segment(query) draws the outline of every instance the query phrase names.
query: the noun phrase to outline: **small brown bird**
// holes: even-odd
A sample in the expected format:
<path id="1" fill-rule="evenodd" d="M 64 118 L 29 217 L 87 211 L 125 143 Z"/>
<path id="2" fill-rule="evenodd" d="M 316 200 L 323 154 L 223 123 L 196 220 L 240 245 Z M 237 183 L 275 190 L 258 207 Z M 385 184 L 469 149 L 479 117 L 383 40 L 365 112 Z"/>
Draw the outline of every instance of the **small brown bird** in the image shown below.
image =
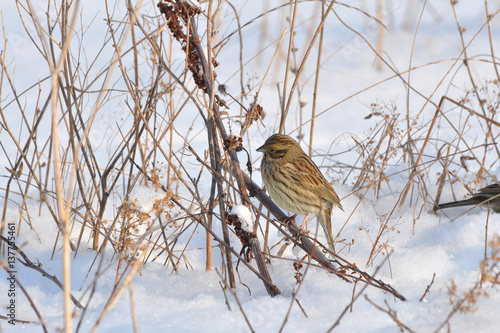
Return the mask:
<path id="1" fill-rule="evenodd" d="M 263 146 L 256 150 L 264 154 L 261 164 L 261 171 L 264 184 L 272 199 L 282 208 L 293 213 L 303 215 L 314 213 L 324 230 L 331 250 L 334 252 L 331 218 L 332 207 L 338 207 L 343 210 L 339 197 L 315 164 L 306 154 L 295 140 L 284 134 L 274 134 L 266 140 Z"/>
<path id="2" fill-rule="evenodd" d="M 480 205 L 491 208 L 495 213 L 500 213 L 500 184 L 495 183 L 481 189 L 473 195 L 468 199 L 457 201 L 441 204 L 439 204 L 437 208 L 439 209 L 472 205 L 476 206 Z"/>

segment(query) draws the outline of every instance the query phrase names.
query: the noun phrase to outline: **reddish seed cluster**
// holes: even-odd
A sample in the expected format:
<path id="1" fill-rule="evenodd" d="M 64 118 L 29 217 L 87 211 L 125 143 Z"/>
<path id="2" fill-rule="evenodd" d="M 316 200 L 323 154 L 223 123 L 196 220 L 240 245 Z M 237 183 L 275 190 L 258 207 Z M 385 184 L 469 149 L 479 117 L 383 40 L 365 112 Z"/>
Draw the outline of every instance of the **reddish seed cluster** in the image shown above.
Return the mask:
<path id="1" fill-rule="evenodd" d="M 254 121 L 256 121 L 261 118 L 263 117 L 263 107 L 259 104 L 255 103 L 251 103 L 253 104 L 250 104 L 250 109 L 247 117 Z"/>
<path id="2" fill-rule="evenodd" d="M 253 122 L 264 118 L 264 116 L 263 107 L 255 102 L 252 102 L 250 105 L 248 110 L 246 114 L 245 120 L 241 125 L 242 129 L 250 127 Z"/>
<path id="3" fill-rule="evenodd" d="M 303 275 L 304 274 L 299 271 L 301 270 L 303 266 L 301 262 L 295 261 L 293 264 L 293 265 L 295 272 L 295 278 L 298 284 L 302 282 Z"/>
<path id="4" fill-rule="evenodd" d="M 227 152 L 231 151 L 235 148 L 237 152 L 239 152 L 243 150 L 243 145 L 242 143 L 243 141 L 241 137 L 238 137 L 233 135 L 226 137 L 223 141 L 224 147 Z"/>
<path id="5" fill-rule="evenodd" d="M 158 7 L 161 13 L 165 15 L 167 21 L 167 25 L 174 38 L 181 43 L 182 49 L 187 55 L 187 67 L 192 73 L 196 85 L 206 93 L 207 93 L 205 80 L 204 80 L 200 57 L 195 45 L 200 43 L 197 37 L 196 38 L 192 32 L 189 32 L 189 39 L 183 29 L 188 26 L 189 19 L 201 13 L 200 9 L 183 1 L 166 0 L 158 3 Z M 214 68 L 219 65 L 213 56 L 212 59 L 212 63 Z M 214 81 L 217 76 L 214 70 L 213 75 Z"/>

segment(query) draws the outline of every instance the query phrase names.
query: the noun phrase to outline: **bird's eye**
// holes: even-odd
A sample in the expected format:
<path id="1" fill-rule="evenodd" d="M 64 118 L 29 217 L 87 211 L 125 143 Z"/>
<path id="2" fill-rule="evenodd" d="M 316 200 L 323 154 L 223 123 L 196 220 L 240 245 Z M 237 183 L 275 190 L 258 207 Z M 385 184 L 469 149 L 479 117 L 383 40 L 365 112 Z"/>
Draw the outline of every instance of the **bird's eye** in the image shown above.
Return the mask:
<path id="1" fill-rule="evenodd" d="M 274 153 L 276 151 L 274 150 L 276 149 L 273 148 L 269 149 L 270 154 L 271 153 Z"/>

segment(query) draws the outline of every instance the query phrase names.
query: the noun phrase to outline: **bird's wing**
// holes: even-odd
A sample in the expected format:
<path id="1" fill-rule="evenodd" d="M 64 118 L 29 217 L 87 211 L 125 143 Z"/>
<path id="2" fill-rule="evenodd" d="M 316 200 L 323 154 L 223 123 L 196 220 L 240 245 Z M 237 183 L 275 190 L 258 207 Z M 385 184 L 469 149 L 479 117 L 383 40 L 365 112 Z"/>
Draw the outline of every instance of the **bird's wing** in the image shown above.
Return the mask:
<path id="1" fill-rule="evenodd" d="M 290 173 L 293 181 L 297 183 L 297 185 L 318 188 L 324 200 L 332 203 L 342 209 L 339 198 L 331 185 L 324 177 L 316 165 L 308 158 L 303 156 L 299 157 L 291 163 L 286 163 L 285 167 L 290 169 Z"/>
<path id="2" fill-rule="evenodd" d="M 481 189 L 477 192 L 477 195 L 484 195 L 492 197 L 500 194 L 500 185 L 496 183 L 494 184 L 492 184 Z"/>

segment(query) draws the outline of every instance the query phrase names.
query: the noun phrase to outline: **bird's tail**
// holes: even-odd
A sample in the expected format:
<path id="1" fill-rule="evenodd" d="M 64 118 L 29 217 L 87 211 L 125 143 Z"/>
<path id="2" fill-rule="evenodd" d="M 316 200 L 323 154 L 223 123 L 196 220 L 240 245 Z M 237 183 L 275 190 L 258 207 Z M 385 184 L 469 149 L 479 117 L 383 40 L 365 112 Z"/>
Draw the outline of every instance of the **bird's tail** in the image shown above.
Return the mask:
<path id="1" fill-rule="evenodd" d="M 335 253 L 333 233 L 332 234 L 331 215 L 331 209 L 323 209 L 320 216 L 318 220 L 323 228 L 325 235 L 327 239 L 330 250 L 334 253 Z"/>
<path id="2" fill-rule="evenodd" d="M 480 204 L 477 200 L 469 199 L 465 199 L 467 200 L 463 200 L 451 202 L 440 204 L 437 205 L 437 208 L 440 209 L 455 207 L 467 206 L 472 205 L 476 205 Z"/>

